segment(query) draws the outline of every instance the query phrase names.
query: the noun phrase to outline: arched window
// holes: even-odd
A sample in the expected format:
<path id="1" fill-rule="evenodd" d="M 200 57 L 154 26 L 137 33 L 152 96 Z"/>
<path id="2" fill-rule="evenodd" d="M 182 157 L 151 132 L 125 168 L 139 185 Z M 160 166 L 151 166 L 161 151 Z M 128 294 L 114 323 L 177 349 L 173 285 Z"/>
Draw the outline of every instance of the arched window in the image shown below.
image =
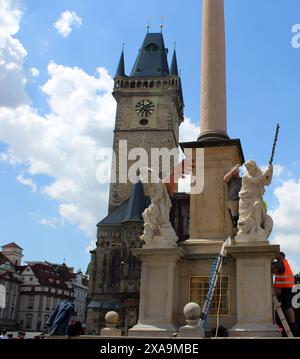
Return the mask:
<path id="1" fill-rule="evenodd" d="M 110 281 L 112 286 L 114 287 L 119 282 L 120 278 L 120 260 L 119 255 L 118 253 L 114 253 L 112 256 L 111 263 L 111 279 Z"/>
<path id="2" fill-rule="evenodd" d="M 135 88 L 135 82 L 133 80 L 130 84 L 130 88 Z"/>
<path id="3" fill-rule="evenodd" d="M 143 88 L 148 88 L 148 81 L 144 81 L 143 86 Z"/>
<path id="4" fill-rule="evenodd" d="M 153 88 L 155 86 L 155 82 L 153 81 L 151 81 L 150 84 L 150 88 Z"/>

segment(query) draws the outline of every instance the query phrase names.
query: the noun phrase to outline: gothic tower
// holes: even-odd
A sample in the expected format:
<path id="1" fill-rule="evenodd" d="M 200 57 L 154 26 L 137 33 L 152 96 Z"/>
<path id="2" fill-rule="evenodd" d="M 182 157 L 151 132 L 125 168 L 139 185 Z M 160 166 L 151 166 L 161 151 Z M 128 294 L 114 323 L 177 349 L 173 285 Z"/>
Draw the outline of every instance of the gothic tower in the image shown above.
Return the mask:
<path id="1" fill-rule="evenodd" d="M 150 158 L 152 148 L 160 149 L 165 148 L 178 150 L 179 140 L 179 126 L 183 120 L 183 99 L 181 83 L 178 71 L 176 52 L 174 51 L 170 67 L 167 60 L 168 51 L 165 47 L 162 33 L 147 33 L 129 77 L 125 72 L 124 52 L 122 52 L 116 74 L 113 95 L 117 102 L 113 149 L 116 155 L 116 177 L 118 181 L 111 181 L 108 215 L 97 224 L 97 235 L 96 248 L 91 251 L 91 261 L 88 268 L 89 280 L 87 320 L 87 333 L 92 334 L 99 334 L 100 328 L 105 326 L 104 316 L 110 310 L 118 310 L 120 317 L 120 326 L 124 333 L 137 322 L 139 301 L 140 279 L 140 261 L 132 253 L 132 248 L 137 248 L 142 246 L 140 236 L 143 231 L 143 224 L 142 213 L 149 204 L 149 199 L 142 183 L 138 181 L 134 185 L 126 179 L 127 172 L 120 173 L 119 167 L 124 158 L 120 156 L 136 147 L 142 147 Z M 187 238 L 187 215 L 180 216 L 176 213 L 187 212 L 188 202 L 184 195 L 171 199 L 178 202 L 178 210 L 171 214 L 173 225 L 180 239 Z M 128 160 L 125 155 L 125 164 L 128 169 L 137 160 Z M 126 148 L 122 147 L 126 143 Z"/>
<path id="2" fill-rule="evenodd" d="M 110 189 L 109 208 L 109 213 L 128 198 L 131 190 L 131 184 L 127 179 L 127 173 L 126 169 L 121 172 L 119 166 L 125 163 L 128 169 L 136 160 L 121 159 L 120 155 L 127 155 L 132 148 L 143 147 L 150 158 L 152 148 L 178 149 L 179 126 L 183 120 L 183 107 L 184 107 L 180 77 L 179 76 L 175 49 L 170 68 L 167 61 L 168 50 L 165 46 L 162 33 L 147 33 L 130 74 L 126 76 L 125 72 L 124 53 L 122 53 L 115 77 L 115 84 L 113 94 L 117 102 L 117 106 L 114 136 L 113 149 L 116 155 L 116 181 L 112 181 Z M 125 142 L 127 149 L 123 148 Z M 151 167 L 149 161 L 147 166 Z"/>

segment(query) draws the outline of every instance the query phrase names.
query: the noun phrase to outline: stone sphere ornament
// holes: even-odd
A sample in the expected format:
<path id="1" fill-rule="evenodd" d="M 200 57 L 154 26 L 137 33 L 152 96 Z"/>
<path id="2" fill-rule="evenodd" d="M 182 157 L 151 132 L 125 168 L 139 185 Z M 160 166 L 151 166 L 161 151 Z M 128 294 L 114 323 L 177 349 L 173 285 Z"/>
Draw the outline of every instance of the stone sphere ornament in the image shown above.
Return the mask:
<path id="1" fill-rule="evenodd" d="M 105 317 L 105 321 L 108 327 L 109 326 L 115 326 L 117 325 L 119 320 L 119 316 L 117 312 L 113 311 L 110 311 L 106 313 Z"/>
<path id="2" fill-rule="evenodd" d="M 183 310 L 184 315 L 187 321 L 193 320 L 197 320 L 200 318 L 201 312 L 201 308 L 198 304 L 194 302 L 189 302 L 191 303 L 186 304 Z"/>

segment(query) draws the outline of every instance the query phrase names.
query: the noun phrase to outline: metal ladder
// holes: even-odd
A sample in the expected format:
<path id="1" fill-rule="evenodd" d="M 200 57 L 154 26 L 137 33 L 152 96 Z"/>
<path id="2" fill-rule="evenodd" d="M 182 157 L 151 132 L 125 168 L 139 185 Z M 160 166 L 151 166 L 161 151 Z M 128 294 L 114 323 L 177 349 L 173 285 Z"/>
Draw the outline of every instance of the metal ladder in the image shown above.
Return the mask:
<path id="1" fill-rule="evenodd" d="M 204 303 L 202 309 L 198 326 L 202 329 L 207 318 L 216 286 L 219 278 L 220 272 L 226 253 L 225 247 L 230 244 L 231 240 L 230 236 L 223 244 L 219 255 L 213 263 L 211 267 L 210 279 L 210 283 L 208 292 Z"/>
<path id="2" fill-rule="evenodd" d="M 276 311 L 281 322 L 286 333 L 288 337 L 294 337 L 294 336 L 289 326 L 280 304 L 278 300 L 274 291 L 273 289 L 272 297 L 275 311 Z"/>

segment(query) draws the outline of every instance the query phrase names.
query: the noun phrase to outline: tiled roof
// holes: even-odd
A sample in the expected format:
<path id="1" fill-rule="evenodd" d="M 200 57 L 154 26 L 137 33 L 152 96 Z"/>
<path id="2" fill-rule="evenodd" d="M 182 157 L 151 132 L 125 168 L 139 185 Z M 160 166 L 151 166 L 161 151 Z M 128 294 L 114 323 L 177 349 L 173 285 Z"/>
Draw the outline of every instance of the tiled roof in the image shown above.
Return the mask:
<path id="1" fill-rule="evenodd" d="M 168 50 L 165 48 L 164 41 L 162 33 L 147 33 L 132 70 L 131 75 L 133 77 L 156 77 L 167 76 L 170 74 L 168 65 L 167 54 Z"/>
<path id="2" fill-rule="evenodd" d="M 113 225 L 120 224 L 128 222 L 136 222 L 143 221 L 142 214 L 147 207 L 149 206 L 150 202 L 149 198 L 145 196 L 144 191 L 143 184 L 139 181 L 133 185 L 131 192 L 130 197 L 98 223 L 97 226 L 102 225 Z"/>
<path id="3" fill-rule="evenodd" d="M 58 288 L 63 289 L 69 289 L 67 284 L 66 281 L 68 281 L 67 275 L 61 273 L 50 265 L 42 263 L 35 263 L 28 266 L 31 268 L 39 282 L 42 285 Z"/>

